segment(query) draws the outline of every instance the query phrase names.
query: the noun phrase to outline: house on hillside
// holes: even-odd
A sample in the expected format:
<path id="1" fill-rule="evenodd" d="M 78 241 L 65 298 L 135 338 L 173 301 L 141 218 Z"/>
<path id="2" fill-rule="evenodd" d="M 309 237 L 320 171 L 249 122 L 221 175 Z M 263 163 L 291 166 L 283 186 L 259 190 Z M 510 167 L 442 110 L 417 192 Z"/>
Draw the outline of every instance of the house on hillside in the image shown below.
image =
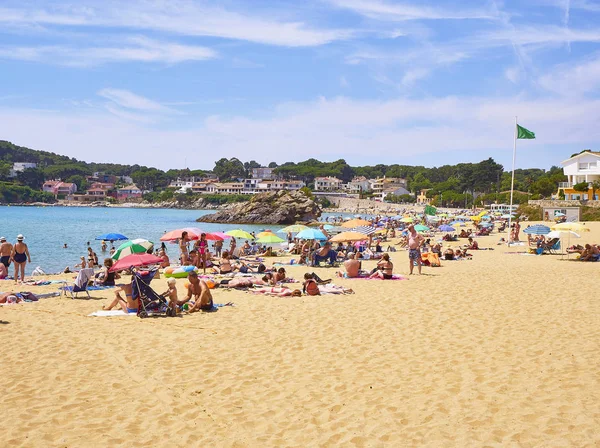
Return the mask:
<path id="1" fill-rule="evenodd" d="M 384 189 L 382 193 L 382 199 L 386 199 L 384 198 L 389 195 L 399 196 L 406 195 L 410 195 L 410 191 L 403 187 L 393 187 L 385 189 Z"/>
<path id="2" fill-rule="evenodd" d="M 12 168 L 9 173 L 9 177 L 13 178 L 16 177 L 19 172 L 23 172 L 24 170 L 37 167 L 37 163 L 27 162 L 14 162 Z"/>
<path id="3" fill-rule="evenodd" d="M 315 191 L 335 191 L 340 189 L 343 183 L 339 178 L 333 177 L 327 176 L 329 177 L 315 177 Z"/>
<path id="4" fill-rule="evenodd" d="M 206 183 L 206 192 L 210 194 L 241 194 L 244 187 L 244 183 L 238 182 L 234 182 L 230 183 Z"/>
<path id="5" fill-rule="evenodd" d="M 42 189 L 44 191 L 53 194 L 55 197 L 60 196 L 67 196 L 73 194 L 78 190 L 76 184 L 72 183 L 63 182 L 59 180 L 51 180 L 43 183 Z"/>
<path id="6" fill-rule="evenodd" d="M 274 173 L 273 175 L 274 169 L 275 168 L 262 167 L 258 167 L 260 168 L 252 168 L 251 178 L 256 179 L 273 179 Z"/>
<path id="7" fill-rule="evenodd" d="M 358 194 L 367 192 L 371 191 L 371 183 L 366 177 L 362 176 L 355 176 L 352 180 L 345 185 L 345 189 L 352 194 Z"/>
<path id="8" fill-rule="evenodd" d="M 568 181 L 559 183 L 558 189 L 558 193 L 563 192 L 566 200 L 581 200 L 598 199 L 599 191 L 594 192 L 590 185 L 595 181 L 600 181 L 600 152 L 586 151 L 574 156 L 562 162 L 563 170 L 564 174 L 568 177 Z M 583 192 L 577 191 L 573 189 L 574 184 L 588 182 L 588 192 Z"/>
<path id="9" fill-rule="evenodd" d="M 130 184 L 130 185 L 117 189 L 117 200 L 122 202 L 131 201 L 139 201 L 142 197 L 142 191 L 134 184 Z"/>

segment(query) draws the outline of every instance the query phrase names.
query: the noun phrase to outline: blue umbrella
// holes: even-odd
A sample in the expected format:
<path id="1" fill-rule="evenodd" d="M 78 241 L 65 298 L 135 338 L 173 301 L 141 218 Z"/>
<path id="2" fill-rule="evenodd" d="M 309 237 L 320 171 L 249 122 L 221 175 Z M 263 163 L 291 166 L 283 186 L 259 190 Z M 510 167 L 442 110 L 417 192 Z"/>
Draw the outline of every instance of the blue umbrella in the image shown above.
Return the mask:
<path id="1" fill-rule="evenodd" d="M 444 224 L 439 227 L 439 231 L 440 230 L 444 232 L 455 232 L 456 230 L 455 228 L 449 225 Z"/>
<path id="2" fill-rule="evenodd" d="M 545 235 L 549 233 L 550 233 L 551 229 L 547 226 L 540 224 L 536 224 L 538 225 L 533 225 L 529 227 L 524 230 L 524 233 L 528 234 L 537 235 Z"/>
<path id="3" fill-rule="evenodd" d="M 129 238 L 121 234 L 117 233 L 106 233 L 95 238 L 95 240 L 101 240 L 108 241 L 112 242 L 122 240 L 128 240 Z"/>
<path id="4" fill-rule="evenodd" d="M 316 240 L 326 240 L 327 238 L 320 230 L 311 228 L 310 228 L 303 230 L 296 235 L 296 237 L 301 239 Z"/>
<path id="5" fill-rule="evenodd" d="M 330 224 L 326 224 L 322 227 L 326 230 L 331 230 L 336 228 L 336 227 Z"/>
<path id="6" fill-rule="evenodd" d="M 480 225 L 482 227 L 493 227 L 493 224 L 488 222 L 485 222 Z"/>
<path id="7" fill-rule="evenodd" d="M 452 226 L 457 225 L 463 226 L 465 225 L 464 222 L 456 220 L 450 223 Z"/>

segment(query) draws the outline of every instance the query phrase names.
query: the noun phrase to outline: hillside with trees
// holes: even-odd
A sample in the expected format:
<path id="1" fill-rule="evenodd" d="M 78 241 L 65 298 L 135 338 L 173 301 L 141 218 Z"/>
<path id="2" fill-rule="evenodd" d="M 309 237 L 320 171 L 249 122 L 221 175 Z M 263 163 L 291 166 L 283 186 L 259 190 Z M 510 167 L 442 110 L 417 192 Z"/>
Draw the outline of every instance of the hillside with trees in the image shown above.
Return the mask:
<path id="1" fill-rule="evenodd" d="M 355 176 L 363 176 L 369 179 L 384 177 L 406 178 L 409 191 L 416 193 L 423 189 L 428 189 L 428 194 L 438 204 L 451 205 L 472 204 L 475 195 L 479 202 L 503 201 L 510 187 L 511 173 L 504 171 L 504 167 L 490 158 L 477 163 L 462 163 L 431 168 L 396 164 L 388 165 L 351 166 L 343 158 L 329 163 L 312 158 L 301 162 L 288 162 L 278 165 L 274 162 L 268 164 L 277 175 L 285 179 L 302 180 L 310 187 L 314 187 L 314 178 L 324 176 L 332 176 L 349 183 Z M 34 190 L 39 192 L 44 180 L 59 179 L 77 184 L 78 191 L 85 191 L 87 187 L 86 177 L 98 172 L 118 176 L 130 176 L 140 189 L 155 193 L 163 192 L 172 180 L 179 177 L 202 176 L 211 172 L 223 182 L 251 177 L 252 168 L 264 166 L 254 160 L 244 162 L 236 158 L 222 158 L 216 161 L 212 171 L 183 169 L 164 171 L 154 167 L 83 161 L 45 151 L 40 151 L 15 145 L 6 141 L 0 141 L 0 182 L 4 182 L 4 192 L 11 185 L 30 188 L 32 192 L 20 189 L 20 193 L 11 193 L 10 197 L 34 197 L 38 200 L 49 199 L 33 195 Z M 522 202 L 528 198 L 548 197 L 557 190 L 557 183 L 566 180 L 560 167 L 553 166 L 549 171 L 536 168 L 515 170 L 515 190 L 527 193 L 517 197 Z M 16 179 L 8 177 L 14 162 L 32 162 L 38 164 L 37 168 L 27 169 L 17 175 Z M 163 198 L 169 195 L 148 194 L 147 199 Z M 8 202 L 8 195 L 0 195 L 0 201 Z M 390 199 L 405 202 L 411 198 L 390 198 Z"/>

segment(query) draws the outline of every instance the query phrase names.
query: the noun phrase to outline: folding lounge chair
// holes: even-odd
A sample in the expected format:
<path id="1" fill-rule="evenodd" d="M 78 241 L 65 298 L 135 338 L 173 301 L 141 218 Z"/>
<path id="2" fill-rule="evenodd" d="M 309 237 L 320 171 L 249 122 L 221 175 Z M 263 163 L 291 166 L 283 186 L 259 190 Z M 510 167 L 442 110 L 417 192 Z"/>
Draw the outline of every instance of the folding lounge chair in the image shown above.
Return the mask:
<path id="1" fill-rule="evenodd" d="M 554 238 L 547 241 L 547 242 L 540 246 L 543 250 L 543 253 L 553 254 L 557 254 L 560 249 L 560 239 L 558 238 Z"/>
<path id="2" fill-rule="evenodd" d="M 87 288 L 90 280 L 94 277 L 94 268 L 85 268 L 80 270 L 74 282 L 69 282 L 65 281 L 64 285 L 61 289 L 64 294 L 70 294 L 74 300 L 79 292 L 85 292 L 89 299 L 90 295 Z"/>

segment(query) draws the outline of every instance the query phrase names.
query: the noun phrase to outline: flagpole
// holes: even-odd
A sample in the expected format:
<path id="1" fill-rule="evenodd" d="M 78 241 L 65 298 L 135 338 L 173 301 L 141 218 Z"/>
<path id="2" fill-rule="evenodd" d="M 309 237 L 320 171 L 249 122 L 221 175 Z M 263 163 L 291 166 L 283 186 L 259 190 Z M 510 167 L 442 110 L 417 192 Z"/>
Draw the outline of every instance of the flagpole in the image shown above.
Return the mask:
<path id="1" fill-rule="evenodd" d="M 512 232 L 511 226 L 512 220 L 512 214 L 513 198 L 514 188 L 515 166 L 516 155 L 517 135 L 518 137 L 517 130 L 518 123 L 517 120 L 517 116 L 515 116 L 514 137 L 514 145 L 512 163 L 511 189 L 510 200 L 509 216 L 508 229 L 509 236 L 508 237 L 508 244 L 510 247 Z"/>

